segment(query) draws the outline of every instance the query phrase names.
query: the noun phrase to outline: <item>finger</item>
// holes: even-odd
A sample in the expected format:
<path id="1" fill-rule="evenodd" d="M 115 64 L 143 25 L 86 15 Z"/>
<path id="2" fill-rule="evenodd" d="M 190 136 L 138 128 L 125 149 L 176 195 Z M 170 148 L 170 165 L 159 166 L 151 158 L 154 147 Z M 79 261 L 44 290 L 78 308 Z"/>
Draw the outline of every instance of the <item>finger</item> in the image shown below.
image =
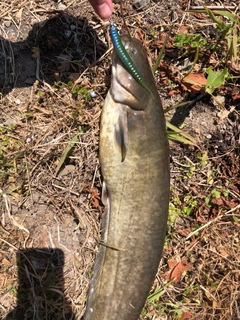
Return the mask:
<path id="1" fill-rule="evenodd" d="M 112 0 L 89 0 L 89 1 L 97 14 L 103 19 L 105 19 L 109 18 L 112 13 Z"/>

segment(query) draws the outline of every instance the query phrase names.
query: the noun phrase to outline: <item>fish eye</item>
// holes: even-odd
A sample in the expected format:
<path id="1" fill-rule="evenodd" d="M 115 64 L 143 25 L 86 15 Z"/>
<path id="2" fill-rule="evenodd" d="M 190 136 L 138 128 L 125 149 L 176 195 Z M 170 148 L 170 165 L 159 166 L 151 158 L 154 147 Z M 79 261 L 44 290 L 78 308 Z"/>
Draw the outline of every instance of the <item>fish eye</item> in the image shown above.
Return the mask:
<path id="1" fill-rule="evenodd" d="M 130 42 L 126 42 L 124 46 L 126 50 L 127 49 L 128 49 L 130 45 Z"/>
<path id="2" fill-rule="evenodd" d="M 137 50 L 136 49 L 132 49 L 132 54 L 136 55 L 137 54 Z"/>

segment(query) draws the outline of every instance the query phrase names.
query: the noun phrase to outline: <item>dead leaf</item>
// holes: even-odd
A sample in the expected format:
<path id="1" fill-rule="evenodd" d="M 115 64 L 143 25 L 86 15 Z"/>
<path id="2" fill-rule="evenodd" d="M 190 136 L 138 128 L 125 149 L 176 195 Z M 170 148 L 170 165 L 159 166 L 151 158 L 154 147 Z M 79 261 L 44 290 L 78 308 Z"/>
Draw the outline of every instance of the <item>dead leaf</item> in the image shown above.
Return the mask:
<path id="1" fill-rule="evenodd" d="M 178 234 L 179 234 L 185 237 L 191 232 L 190 228 L 186 228 L 184 229 L 178 229 Z"/>
<path id="2" fill-rule="evenodd" d="M 232 209 L 234 208 L 239 204 L 237 199 L 229 200 L 225 198 L 223 198 L 224 203 L 225 205 L 228 209 Z"/>
<path id="3" fill-rule="evenodd" d="M 100 207 L 99 202 L 100 197 L 99 194 L 98 190 L 93 188 L 89 188 L 88 192 L 89 190 L 91 197 L 91 203 L 93 207 L 98 208 Z"/>
<path id="4" fill-rule="evenodd" d="M 12 263 L 8 260 L 5 258 L 2 259 L 2 264 L 5 265 L 12 265 Z"/>
<path id="5" fill-rule="evenodd" d="M 222 199 L 220 198 L 214 198 L 211 200 L 211 204 L 217 205 L 218 206 L 222 206 L 224 203 Z"/>
<path id="6" fill-rule="evenodd" d="M 188 26 L 185 26 L 183 25 L 179 28 L 178 33 L 179 34 L 183 34 L 184 32 L 188 32 Z"/>
<path id="7" fill-rule="evenodd" d="M 219 248 L 219 250 L 220 254 L 224 257 L 228 257 L 229 255 L 229 253 L 225 250 L 223 249 L 225 248 Z"/>
<path id="8" fill-rule="evenodd" d="M 228 61 L 227 66 L 234 72 L 238 74 L 240 74 L 240 58 L 238 57 L 233 57 L 231 61 Z"/>
<path id="9" fill-rule="evenodd" d="M 183 311 L 181 315 L 181 316 L 180 320 L 184 320 L 191 319 L 192 318 L 191 313 L 187 311 Z"/>
<path id="10" fill-rule="evenodd" d="M 174 278 L 174 283 L 179 283 L 181 279 L 182 273 L 192 268 L 192 264 L 188 262 L 186 257 L 181 258 L 181 262 L 177 262 L 176 260 L 168 260 L 168 265 L 170 270 L 166 277 L 167 280 L 173 280 Z"/>
<path id="11" fill-rule="evenodd" d="M 180 89 L 173 89 L 169 91 L 168 96 L 170 97 L 174 95 L 175 94 L 179 94 L 181 92 Z"/>
<path id="12" fill-rule="evenodd" d="M 236 93 L 238 94 L 234 94 L 233 93 L 232 98 L 234 101 L 240 99 L 240 94 Z"/>
<path id="13" fill-rule="evenodd" d="M 194 13 L 193 16 L 198 19 L 201 20 L 206 20 L 206 17 L 201 13 Z"/>
<path id="14" fill-rule="evenodd" d="M 215 205 L 221 208 L 229 209 L 233 209 L 234 208 L 238 205 L 238 201 L 234 200 L 236 199 L 230 200 L 229 200 L 225 197 L 222 197 L 218 198 L 212 198 L 211 200 L 211 204 Z"/>
<path id="15" fill-rule="evenodd" d="M 180 83 L 180 81 L 181 77 L 180 72 L 174 65 L 160 62 L 159 66 L 160 70 L 160 72 L 164 72 L 167 77 L 172 81 L 175 83 Z"/>
<path id="16" fill-rule="evenodd" d="M 204 75 L 205 74 L 198 73 L 200 74 L 195 73 L 191 73 L 188 75 L 183 79 L 181 84 L 182 84 L 184 90 L 187 91 L 194 92 L 198 92 L 204 89 L 206 85 L 207 80 Z"/>
<path id="17" fill-rule="evenodd" d="M 92 198 L 91 202 L 93 207 L 98 208 L 99 206 L 99 202 L 97 198 Z"/>

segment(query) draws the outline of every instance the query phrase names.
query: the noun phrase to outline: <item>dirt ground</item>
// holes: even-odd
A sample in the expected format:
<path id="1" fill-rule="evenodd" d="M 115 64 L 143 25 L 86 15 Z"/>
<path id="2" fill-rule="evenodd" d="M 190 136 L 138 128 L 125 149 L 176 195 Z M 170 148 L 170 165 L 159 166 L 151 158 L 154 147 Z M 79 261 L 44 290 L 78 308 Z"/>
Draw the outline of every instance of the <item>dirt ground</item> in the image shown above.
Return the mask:
<path id="1" fill-rule="evenodd" d="M 104 210 L 100 199 L 102 182 L 98 156 L 99 124 L 101 109 L 110 85 L 112 45 L 109 36 L 109 21 L 103 21 L 95 14 L 87 1 L 49 1 L 3 0 L 0 4 L 0 199 L 1 224 L 0 229 L 0 318 L 8 320 L 27 319 L 82 319 L 91 271 L 98 248 L 100 221 Z M 167 121 L 181 128 L 196 139 L 192 145 L 170 141 L 171 157 L 171 194 L 168 229 L 163 255 L 151 293 L 141 316 L 140 320 L 185 319 L 209 319 L 240 320 L 240 230 L 240 119 L 240 81 L 236 77 L 218 88 L 214 95 L 224 99 L 223 105 L 217 104 L 211 96 L 201 91 L 184 86 L 182 80 L 185 70 L 193 65 L 194 56 L 191 49 L 187 55 L 173 44 L 174 35 L 183 27 L 190 33 L 199 33 L 206 37 L 214 38 L 212 21 L 200 14 L 191 15 L 185 11 L 192 6 L 215 5 L 236 6 L 235 1 L 168 1 L 152 1 L 144 7 L 136 9 L 128 2 L 123 4 L 124 14 L 130 33 L 144 43 L 150 60 L 154 63 L 170 29 L 170 37 L 162 60 L 156 73 L 156 82 L 165 108 L 172 109 L 166 113 Z M 194 69 L 203 74 L 214 57 L 221 64 L 220 52 L 210 53 L 205 49 Z M 124 30 L 119 4 L 114 4 L 113 20 Z M 184 107 L 169 108 L 185 102 Z"/>

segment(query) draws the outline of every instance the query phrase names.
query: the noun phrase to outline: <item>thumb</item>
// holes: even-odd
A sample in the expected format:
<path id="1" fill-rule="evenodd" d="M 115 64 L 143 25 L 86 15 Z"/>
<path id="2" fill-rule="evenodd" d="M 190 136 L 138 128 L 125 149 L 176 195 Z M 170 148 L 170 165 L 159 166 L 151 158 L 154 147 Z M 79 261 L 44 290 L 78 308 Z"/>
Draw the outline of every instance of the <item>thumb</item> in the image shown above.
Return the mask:
<path id="1" fill-rule="evenodd" d="M 112 13 L 112 0 L 89 0 L 89 1 L 97 14 L 103 19 L 105 19 L 109 18 Z"/>

